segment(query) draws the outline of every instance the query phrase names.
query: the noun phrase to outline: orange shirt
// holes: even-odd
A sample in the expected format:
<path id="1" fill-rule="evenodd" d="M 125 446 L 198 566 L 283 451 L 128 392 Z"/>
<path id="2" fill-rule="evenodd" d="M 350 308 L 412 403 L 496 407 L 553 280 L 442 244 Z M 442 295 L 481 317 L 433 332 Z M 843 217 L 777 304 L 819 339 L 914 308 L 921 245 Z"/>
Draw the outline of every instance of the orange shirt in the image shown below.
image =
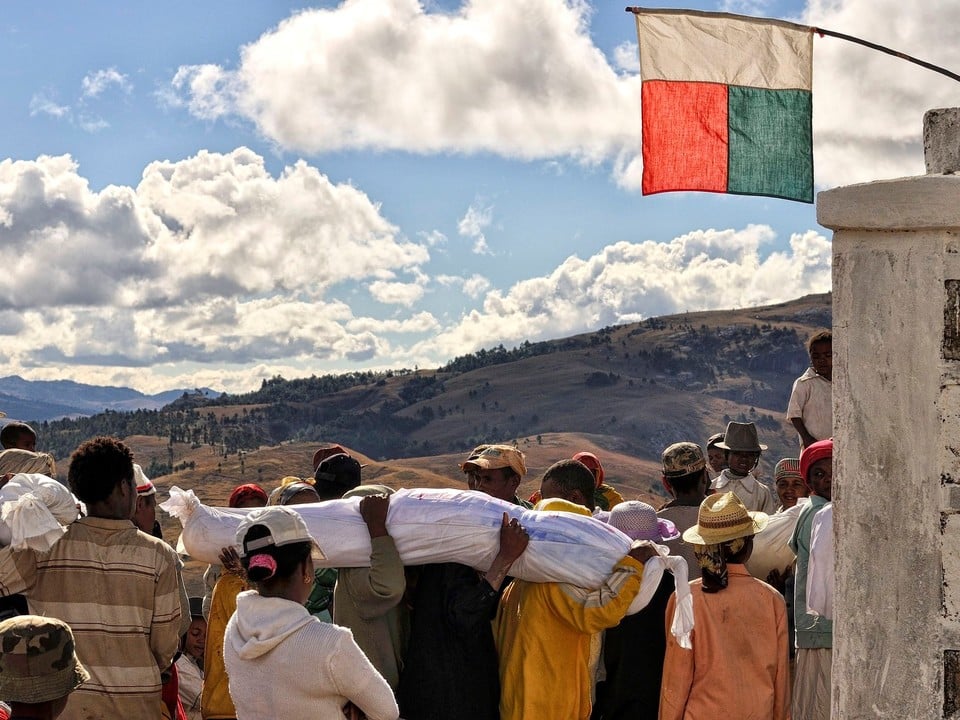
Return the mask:
<path id="1" fill-rule="evenodd" d="M 728 568 L 728 588 L 716 593 L 704 593 L 700 579 L 691 582 L 695 627 L 692 633 L 692 650 L 682 649 L 669 631 L 677 596 L 671 596 L 666 613 L 667 645 L 661 690 L 659 720 L 699 720 L 719 716 L 726 720 L 743 720 L 755 718 L 786 720 L 790 717 L 790 699 L 786 610 L 783 598 L 774 588 L 750 576 L 743 565 L 729 564 Z"/>

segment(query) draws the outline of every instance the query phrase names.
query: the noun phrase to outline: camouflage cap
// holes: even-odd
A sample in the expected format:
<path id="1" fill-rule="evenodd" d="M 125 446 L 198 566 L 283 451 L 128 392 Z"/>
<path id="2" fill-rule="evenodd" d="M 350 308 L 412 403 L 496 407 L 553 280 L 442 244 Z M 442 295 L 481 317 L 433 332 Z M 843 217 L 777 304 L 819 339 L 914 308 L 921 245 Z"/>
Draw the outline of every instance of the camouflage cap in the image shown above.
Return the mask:
<path id="1" fill-rule="evenodd" d="M 672 444 L 663 451 L 662 456 L 663 474 L 667 477 L 680 477 L 704 469 L 706 464 L 703 452 L 699 445 L 686 441 Z"/>
<path id="2" fill-rule="evenodd" d="M 58 699 L 68 694 L 89 679 L 89 674 L 76 657 L 74 639 L 70 627 L 63 621 L 53 618 L 21 614 L 0 623 L 0 697 L 9 702 L 26 703 L 39 703 Z"/>
<path id="3" fill-rule="evenodd" d="M 511 446 L 505 445 L 488 445 L 478 454 L 472 454 L 460 467 L 465 472 L 475 469 L 496 469 L 510 467 L 522 478 L 526 473 L 526 469 L 523 453 Z"/>

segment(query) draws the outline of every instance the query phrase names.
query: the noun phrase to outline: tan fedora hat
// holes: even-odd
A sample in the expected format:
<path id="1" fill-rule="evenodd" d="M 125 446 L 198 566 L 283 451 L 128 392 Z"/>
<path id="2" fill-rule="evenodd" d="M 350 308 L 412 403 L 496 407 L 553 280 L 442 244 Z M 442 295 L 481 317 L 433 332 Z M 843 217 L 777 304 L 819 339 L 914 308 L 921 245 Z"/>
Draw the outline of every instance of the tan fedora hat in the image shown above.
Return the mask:
<path id="1" fill-rule="evenodd" d="M 700 545 L 713 545 L 726 542 L 743 537 L 751 536 L 763 529 L 768 524 L 768 514 L 761 512 L 749 512 L 734 492 L 710 494 L 701 504 L 698 515 L 698 523 L 684 532 L 682 537 L 685 542 Z"/>

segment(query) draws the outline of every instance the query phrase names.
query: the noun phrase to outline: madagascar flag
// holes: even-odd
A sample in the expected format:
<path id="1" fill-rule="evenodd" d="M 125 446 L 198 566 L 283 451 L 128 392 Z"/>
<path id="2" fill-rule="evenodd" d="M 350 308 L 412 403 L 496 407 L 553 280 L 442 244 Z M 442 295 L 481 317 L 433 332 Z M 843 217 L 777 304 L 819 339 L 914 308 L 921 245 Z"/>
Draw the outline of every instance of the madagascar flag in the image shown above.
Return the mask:
<path id="1" fill-rule="evenodd" d="M 671 191 L 700 191 L 771 196 L 807 202 L 813 202 L 812 110 L 812 28 L 790 23 L 734 15 L 681 11 L 636 9 L 642 82 L 642 193 L 647 194 Z"/>

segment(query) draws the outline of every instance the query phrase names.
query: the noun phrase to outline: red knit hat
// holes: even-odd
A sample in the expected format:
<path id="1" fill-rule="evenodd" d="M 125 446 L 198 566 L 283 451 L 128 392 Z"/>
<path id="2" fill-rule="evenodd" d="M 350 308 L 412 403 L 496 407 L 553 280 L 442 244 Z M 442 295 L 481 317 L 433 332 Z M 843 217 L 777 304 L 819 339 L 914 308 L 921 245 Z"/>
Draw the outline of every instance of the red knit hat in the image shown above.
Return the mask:
<path id="1" fill-rule="evenodd" d="M 800 472 L 805 482 L 809 485 L 808 473 L 813 464 L 822 459 L 827 458 L 832 458 L 833 450 L 833 438 L 818 441 L 810 445 L 803 450 L 800 457 Z"/>

